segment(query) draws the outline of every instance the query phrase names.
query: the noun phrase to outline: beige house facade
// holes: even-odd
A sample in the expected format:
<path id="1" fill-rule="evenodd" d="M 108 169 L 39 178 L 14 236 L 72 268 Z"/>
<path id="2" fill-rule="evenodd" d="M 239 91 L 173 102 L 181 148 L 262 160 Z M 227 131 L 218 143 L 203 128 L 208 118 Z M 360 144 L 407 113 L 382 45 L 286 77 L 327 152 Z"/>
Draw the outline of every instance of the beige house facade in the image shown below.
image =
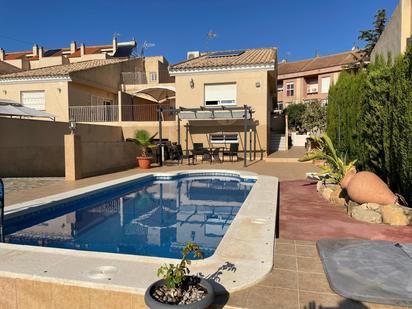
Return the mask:
<path id="1" fill-rule="evenodd" d="M 270 152 L 270 136 L 274 121 L 272 113 L 276 100 L 277 50 L 273 48 L 263 48 L 238 51 L 219 52 L 203 54 L 174 65 L 170 69 L 170 75 L 175 77 L 176 97 L 176 106 L 180 108 L 224 109 L 226 107 L 241 107 L 245 105 L 252 107 L 253 111 L 253 119 L 249 121 L 248 127 L 252 142 L 256 144 L 257 150 L 266 154 Z M 194 143 L 202 143 L 206 146 L 214 147 L 223 146 L 228 143 L 239 143 L 239 149 L 243 149 L 245 141 L 243 139 L 244 124 L 242 120 L 228 119 L 213 119 L 209 120 L 187 120 L 182 124 L 188 127 L 190 136 L 189 147 Z"/>
<path id="2" fill-rule="evenodd" d="M 406 51 L 407 46 L 412 37 L 412 0 L 400 0 L 390 20 L 387 24 L 385 29 L 374 48 L 371 55 L 372 61 L 379 55 L 383 56 L 386 60 L 390 59 L 392 60 Z"/>
<path id="3" fill-rule="evenodd" d="M 292 62 L 282 61 L 278 66 L 279 70 L 278 74 L 277 89 L 277 110 L 282 110 L 292 103 L 308 103 L 315 100 L 321 101 L 322 103 L 327 104 L 329 88 L 336 82 L 341 71 L 348 65 L 358 62 L 361 56 L 359 50 L 355 50 L 326 56 L 320 56 L 310 59 Z"/>
<path id="4" fill-rule="evenodd" d="M 122 71 L 140 71 L 142 66 L 141 59 L 126 60 L 120 59 L 102 59 L 75 63 L 13 73 L 0 76 L 0 98 L 19 102 L 28 107 L 45 111 L 55 116 L 57 121 L 67 121 L 72 117 L 77 116 L 79 122 L 88 122 L 108 120 L 113 121 L 117 119 L 121 113 L 118 108 L 119 100 L 122 96 L 120 85 L 122 81 L 121 76 Z"/>

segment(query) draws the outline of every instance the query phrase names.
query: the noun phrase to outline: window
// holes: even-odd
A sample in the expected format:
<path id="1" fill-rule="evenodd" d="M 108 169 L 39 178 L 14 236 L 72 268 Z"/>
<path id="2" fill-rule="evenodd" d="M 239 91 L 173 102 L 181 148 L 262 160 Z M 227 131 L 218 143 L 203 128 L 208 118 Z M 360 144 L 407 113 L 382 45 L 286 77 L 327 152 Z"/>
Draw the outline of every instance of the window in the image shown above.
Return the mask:
<path id="1" fill-rule="evenodd" d="M 22 91 L 21 94 L 21 101 L 22 105 L 31 108 L 38 110 L 45 110 L 45 92 L 43 91 Z"/>
<path id="2" fill-rule="evenodd" d="M 156 81 L 157 81 L 157 72 L 150 72 L 150 81 L 153 81 L 151 82 Z"/>
<path id="3" fill-rule="evenodd" d="M 328 93 L 330 86 L 331 78 L 329 77 L 322 77 L 321 82 L 321 92 L 324 93 Z"/>
<path id="4" fill-rule="evenodd" d="M 279 110 L 283 110 L 284 108 L 283 102 L 282 101 L 278 101 L 280 102 L 277 102 L 277 108 L 275 109 Z"/>
<path id="5" fill-rule="evenodd" d="M 286 95 L 289 96 L 294 96 L 295 93 L 293 92 L 295 91 L 294 82 L 290 82 L 286 84 Z"/>
<path id="6" fill-rule="evenodd" d="M 277 86 L 277 91 L 278 93 L 283 92 L 283 83 L 278 83 Z"/>
<path id="7" fill-rule="evenodd" d="M 225 133 L 221 134 L 210 134 L 209 139 L 211 143 L 222 144 L 238 143 L 238 134 L 234 133 Z"/>
<path id="8" fill-rule="evenodd" d="M 235 82 L 230 84 L 205 84 L 204 88 L 205 102 L 205 106 L 210 106 L 231 105 L 236 105 L 236 96 L 237 88 Z"/>

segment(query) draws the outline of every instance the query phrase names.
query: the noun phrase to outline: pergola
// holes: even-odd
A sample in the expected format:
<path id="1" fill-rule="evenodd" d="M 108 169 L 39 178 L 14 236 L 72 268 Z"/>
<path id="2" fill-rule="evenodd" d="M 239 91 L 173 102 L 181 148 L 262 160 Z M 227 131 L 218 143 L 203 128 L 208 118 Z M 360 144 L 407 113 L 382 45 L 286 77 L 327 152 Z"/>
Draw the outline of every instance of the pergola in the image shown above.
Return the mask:
<path id="1" fill-rule="evenodd" d="M 163 112 L 174 113 L 177 117 L 178 124 L 177 129 L 177 141 L 180 145 L 181 135 L 181 120 L 190 120 L 194 121 L 199 120 L 226 120 L 243 119 L 243 129 L 244 137 L 243 154 L 244 166 L 247 166 L 247 144 L 248 121 L 253 119 L 252 115 L 253 113 L 252 106 L 244 105 L 241 107 L 230 107 L 224 106 L 209 108 L 202 107 L 194 108 L 185 108 L 181 107 L 177 108 L 164 108 L 160 107 L 158 108 L 159 142 L 161 149 L 161 153 L 163 153 L 163 131 L 162 133 Z M 185 139 L 186 145 L 186 155 L 188 155 L 188 144 L 189 126 L 186 125 Z M 250 140 L 250 160 L 252 160 L 252 152 L 251 137 Z M 160 155 L 160 166 L 163 166 L 162 155 Z M 256 154 L 256 140 L 253 146 Z"/>

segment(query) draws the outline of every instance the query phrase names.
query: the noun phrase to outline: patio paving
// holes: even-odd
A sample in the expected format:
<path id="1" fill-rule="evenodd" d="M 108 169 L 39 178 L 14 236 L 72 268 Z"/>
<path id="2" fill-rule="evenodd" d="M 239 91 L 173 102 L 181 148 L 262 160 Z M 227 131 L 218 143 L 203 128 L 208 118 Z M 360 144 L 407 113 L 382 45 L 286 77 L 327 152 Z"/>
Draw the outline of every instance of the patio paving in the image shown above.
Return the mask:
<path id="1" fill-rule="evenodd" d="M 293 163 L 270 163 L 259 161 L 251 164 L 246 170 L 260 174 L 280 177 L 280 238 L 276 240 L 274 252 L 274 263 L 272 272 L 262 281 L 253 287 L 231 294 L 229 298 L 221 297 L 215 307 L 260 309 L 271 308 L 290 309 L 330 309 L 334 308 L 375 309 L 384 309 L 407 308 L 393 306 L 356 302 L 342 298 L 330 289 L 315 246 L 315 241 L 324 237 L 372 239 L 382 239 L 406 242 L 412 242 L 412 227 L 395 227 L 369 224 L 356 221 L 345 214 L 344 209 L 333 206 L 321 198 L 317 193 L 315 184 L 303 180 L 306 172 L 317 170 L 313 164 Z M 17 185 L 17 191 L 6 186 L 6 205 L 29 200 L 89 185 L 146 171 L 133 169 L 127 171 L 83 179 L 75 182 L 57 181 L 26 189 L 22 186 Z M 243 170 L 243 162 L 210 165 L 206 163 L 193 166 L 168 166 L 160 168 L 152 168 L 152 172 L 189 169 L 228 169 Z M 144 308 L 143 304 L 139 302 L 135 306 Z"/>

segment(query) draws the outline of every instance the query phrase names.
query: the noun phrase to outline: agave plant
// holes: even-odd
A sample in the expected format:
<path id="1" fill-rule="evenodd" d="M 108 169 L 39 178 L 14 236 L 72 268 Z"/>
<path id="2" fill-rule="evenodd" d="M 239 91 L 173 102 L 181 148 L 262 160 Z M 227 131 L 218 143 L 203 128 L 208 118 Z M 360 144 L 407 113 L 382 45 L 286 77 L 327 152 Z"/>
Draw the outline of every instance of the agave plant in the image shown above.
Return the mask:
<path id="1" fill-rule="evenodd" d="M 326 133 L 321 136 L 311 136 L 314 142 L 318 143 L 319 147 L 310 151 L 298 160 L 301 162 L 309 161 L 314 159 L 325 160 L 326 164 L 320 167 L 322 170 L 321 175 L 328 175 L 333 182 L 339 183 L 344 177 L 348 171 L 355 167 L 357 160 L 346 163 L 346 160 L 339 157 L 334 146 L 332 141 Z"/>
<path id="2" fill-rule="evenodd" d="M 135 133 L 135 141 L 138 145 L 142 146 L 141 155 L 143 157 L 148 157 L 148 148 L 155 146 L 152 142 L 153 138 L 158 134 L 156 133 L 152 136 L 145 130 L 140 130 Z"/>

